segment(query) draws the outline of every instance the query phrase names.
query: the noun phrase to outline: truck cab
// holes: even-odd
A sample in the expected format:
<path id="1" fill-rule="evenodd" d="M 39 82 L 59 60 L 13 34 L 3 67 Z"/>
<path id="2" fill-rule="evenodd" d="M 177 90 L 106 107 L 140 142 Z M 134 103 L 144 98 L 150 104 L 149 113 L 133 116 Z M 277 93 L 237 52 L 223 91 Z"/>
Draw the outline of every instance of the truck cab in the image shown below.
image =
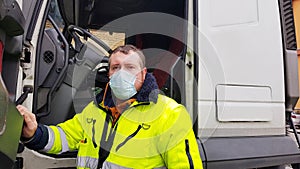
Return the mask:
<path id="1" fill-rule="evenodd" d="M 297 44 L 295 4 L 298 0 L 199 0 L 156 1 L 142 0 L 87 0 L 19 0 L 14 2 L 19 8 L 19 14 L 14 25 L 7 27 L 5 23 L 1 21 L 0 33 L 1 37 L 0 54 L 2 62 L 1 82 L 6 102 L 0 104 L 12 106 L 11 114 L 18 115 L 14 108 L 14 104 L 22 104 L 30 109 L 36 116 L 39 123 L 47 125 L 55 125 L 71 118 L 82 110 L 102 90 L 109 79 L 107 75 L 108 57 L 111 51 L 119 45 L 132 44 L 143 50 L 146 57 L 147 71 L 153 74 L 162 93 L 170 97 L 187 108 L 193 123 L 194 134 L 197 138 L 204 169 L 231 168 L 280 168 L 289 166 L 295 169 L 299 168 L 300 158 L 300 144 L 296 130 L 290 117 L 295 108 L 299 95 Z M 18 128 L 14 131 L 7 131 L 12 127 L 6 126 L 7 132 L 14 136 L 14 149 L 9 159 L 17 161 L 15 167 L 28 169 L 39 168 L 76 168 L 76 152 L 69 152 L 58 155 L 43 154 L 26 148 L 17 152 L 18 140 L 21 132 L 22 120 L 17 120 Z M 18 33 L 10 35 L 11 29 Z M 4 136 L 0 134 L 0 142 Z"/>

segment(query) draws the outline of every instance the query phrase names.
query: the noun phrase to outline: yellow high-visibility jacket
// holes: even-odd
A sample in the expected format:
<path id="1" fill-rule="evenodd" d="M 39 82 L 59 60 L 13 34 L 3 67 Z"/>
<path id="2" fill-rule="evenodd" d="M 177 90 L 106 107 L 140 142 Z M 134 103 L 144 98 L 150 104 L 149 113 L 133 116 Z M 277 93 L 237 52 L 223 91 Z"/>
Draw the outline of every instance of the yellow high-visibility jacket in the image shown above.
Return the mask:
<path id="1" fill-rule="evenodd" d="M 68 151 L 78 150 L 77 165 L 77 169 L 88 168 L 93 169 L 99 167 L 98 162 L 102 164 L 102 168 L 136 168 L 140 169 L 157 168 L 193 168 L 202 169 L 202 163 L 199 152 L 190 117 L 183 105 L 179 104 L 172 99 L 168 97 L 158 94 L 156 102 L 141 102 L 135 101 L 126 109 L 122 113 L 116 123 L 112 126 L 112 117 L 102 104 L 98 105 L 94 102 L 89 103 L 80 114 L 76 114 L 73 118 L 56 126 L 42 126 L 47 128 L 48 134 L 48 140 L 42 151 L 49 153 L 57 154 Z M 104 158 L 99 160 L 99 156 Z"/>

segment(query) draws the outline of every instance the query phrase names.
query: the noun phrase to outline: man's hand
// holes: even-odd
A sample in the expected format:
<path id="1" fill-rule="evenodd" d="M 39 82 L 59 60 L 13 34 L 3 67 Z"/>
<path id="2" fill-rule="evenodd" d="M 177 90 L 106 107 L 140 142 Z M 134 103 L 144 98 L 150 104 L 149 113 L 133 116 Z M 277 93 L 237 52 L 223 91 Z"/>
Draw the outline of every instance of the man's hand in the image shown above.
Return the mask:
<path id="1" fill-rule="evenodd" d="M 37 129 L 38 124 L 37 123 L 35 115 L 32 113 L 25 107 L 21 105 L 19 105 L 16 107 L 20 113 L 24 118 L 24 124 L 22 132 L 22 137 L 27 138 L 32 138 Z"/>

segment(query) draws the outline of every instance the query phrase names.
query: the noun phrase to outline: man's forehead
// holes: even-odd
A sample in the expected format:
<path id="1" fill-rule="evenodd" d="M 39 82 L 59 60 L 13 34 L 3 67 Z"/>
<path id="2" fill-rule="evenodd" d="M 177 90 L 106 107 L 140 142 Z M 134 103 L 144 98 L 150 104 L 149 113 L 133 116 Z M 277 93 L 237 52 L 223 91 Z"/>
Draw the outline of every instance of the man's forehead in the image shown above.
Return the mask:
<path id="1" fill-rule="evenodd" d="M 119 52 L 112 54 L 110 59 L 111 63 L 111 64 L 123 62 L 126 63 L 134 63 L 138 64 L 139 63 L 139 59 L 140 59 L 137 53 L 136 53 L 132 51 L 129 52 L 131 53 L 125 54 L 121 52 Z"/>

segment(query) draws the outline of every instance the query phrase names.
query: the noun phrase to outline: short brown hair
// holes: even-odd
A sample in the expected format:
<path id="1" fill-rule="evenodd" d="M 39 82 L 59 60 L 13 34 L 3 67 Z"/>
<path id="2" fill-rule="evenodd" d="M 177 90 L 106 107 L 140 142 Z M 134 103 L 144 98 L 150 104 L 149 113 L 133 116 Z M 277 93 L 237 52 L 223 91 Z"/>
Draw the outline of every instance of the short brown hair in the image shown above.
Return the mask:
<path id="1" fill-rule="evenodd" d="M 145 66 L 145 57 L 142 51 L 136 47 L 132 45 L 128 44 L 126 45 L 120 46 L 114 49 L 110 55 L 109 54 L 109 59 L 113 53 L 114 54 L 118 52 L 120 52 L 126 55 L 129 54 L 130 51 L 132 51 L 138 54 L 138 55 L 140 59 L 140 64 L 141 68 L 144 68 Z M 109 66 L 110 64 L 110 58 L 109 60 Z"/>

